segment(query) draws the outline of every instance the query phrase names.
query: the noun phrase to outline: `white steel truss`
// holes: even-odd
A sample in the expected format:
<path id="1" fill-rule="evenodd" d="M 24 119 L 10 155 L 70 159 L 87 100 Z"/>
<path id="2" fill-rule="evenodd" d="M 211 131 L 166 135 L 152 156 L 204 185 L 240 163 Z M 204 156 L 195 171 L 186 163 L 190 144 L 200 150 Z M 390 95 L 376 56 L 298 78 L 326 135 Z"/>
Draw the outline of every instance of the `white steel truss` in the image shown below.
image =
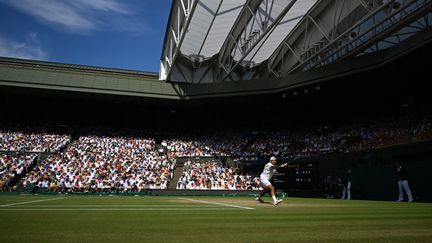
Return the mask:
<path id="1" fill-rule="evenodd" d="M 427 14 L 417 19 L 404 27 L 398 31 L 394 33 L 375 43 L 359 52 L 356 56 L 360 56 L 369 54 L 375 52 L 381 51 L 392 47 L 397 45 L 401 43 L 405 40 L 414 35 L 424 31 L 428 29 L 431 29 L 432 25 L 432 13 L 427 13 Z"/>
<path id="2" fill-rule="evenodd" d="M 306 71 L 317 67 L 321 67 L 332 63 L 347 57 L 361 53 L 366 54 L 362 50 L 371 52 L 371 50 L 378 51 L 391 47 L 390 45 L 383 45 L 383 43 L 394 44 L 398 44 L 407 38 L 430 27 L 429 18 L 430 14 L 423 11 L 431 11 L 432 0 L 421 0 L 415 1 L 401 0 L 387 3 L 387 8 L 381 8 L 373 15 L 351 28 L 349 32 L 339 38 L 338 40 L 350 40 L 343 43 L 344 41 L 338 42 L 331 44 L 316 55 L 310 58 L 293 70 L 299 69 Z M 410 23 L 414 17 L 415 21 Z M 419 15 L 422 16 L 417 20 Z M 423 25 L 422 19 L 425 21 Z M 367 29 L 365 26 L 369 26 Z"/>
<path id="3" fill-rule="evenodd" d="M 374 45 L 378 40 L 394 33 L 395 29 L 403 27 L 407 20 L 418 15 L 416 14 L 429 8 L 431 0 L 394 0 L 370 2 L 367 4 L 360 0 L 359 1 L 366 11 L 362 18 L 340 34 L 336 32 L 329 32 L 333 38 L 324 37 L 318 42 L 314 44 L 304 44 L 305 48 L 301 51 L 296 52 L 290 42 L 289 37 L 283 42 L 282 46 L 269 61 L 268 66 L 270 72 L 277 77 L 282 77 L 297 71 L 306 71 L 317 67 L 324 66 L 350 56 L 354 55 L 369 45 Z M 347 0 L 343 0 L 339 2 L 342 6 Z M 337 24 L 333 28 L 338 29 Z"/>
<path id="4" fill-rule="evenodd" d="M 288 3 L 278 15 L 274 18 L 272 16 L 274 9 L 275 0 L 264 0 L 260 1 L 252 0 L 247 2 L 240 16 L 232 29 L 221 50 L 218 61 L 219 67 L 219 79 L 224 81 L 238 65 L 242 64 L 242 62 L 246 57 L 264 38 L 268 37 L 270 32 L 272 32 L 282 19 L 292 7 L 297 0 L 292 0 L 286 3 Z M 242 65 L 250 65 L 250 61 L 249 63 Z"/>
<path id="5" fill-rule="evenodd" d="M 315 54 L 322 48 L 335 39 L 354 23 L 362 19 L 380 6 L 378 1 L 368 1 L 360 0 L 356 1 L 348 0 L 341 0 L 327 1 L 323 0 L 315 4 L 305 15 L 300 23 L 296 26 L 295 30 L 288 34 L 269 59 L 267 64 L 270 74 L 277 77 L 285 76 L 289 70 L 303 60 Z"/>
<path id="6" fill-rule="evenodd" d="M 172 67 L 176 60 L 179 54 L 180 49 L 184 39 L 190 23 L 191 17 L 197 4 L 199 0 L 176 0 L 173 4 L 170 20 L 167 31 L 165 39 L 164 48 L 161 62 L 160 79 L 165 79 L 170 76 L 172 71 Z"/>
<path id="7" fill-rule="evenodd" d="M 348 57 L 362 55 L 387 48 L 400 43 L 407 38 L 430 27 L 430 16 L 432 0 L 227 0 L 173 0 L 169 22 L 167 27 L 161 60 L 160 79 L 177 82 L 200 83 L 284 77 L 292 73 L 305 71 L 330 64 Z"/>

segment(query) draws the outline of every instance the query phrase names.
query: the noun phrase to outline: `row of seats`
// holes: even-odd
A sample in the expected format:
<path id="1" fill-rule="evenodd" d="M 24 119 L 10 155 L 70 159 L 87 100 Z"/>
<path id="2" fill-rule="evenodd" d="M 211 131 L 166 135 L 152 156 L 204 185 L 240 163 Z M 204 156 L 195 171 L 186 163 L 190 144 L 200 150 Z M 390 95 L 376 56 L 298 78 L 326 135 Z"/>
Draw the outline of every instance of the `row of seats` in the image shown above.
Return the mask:
<path id="1" fill-rule="evenodd" d="M 27 127 L 24 132 L 17 129 L 0 128 L 0 151 L 37 152 L 52 153 L 49 157 L 36 164 L 34 154 L 24 160 L 4 157 L 1 164 L 2 182 L 9 181 L 12 174 L 21 178 L 26 173 L 19 184 L 22 188 L 33 185 L 45 190 L 56 191 L 141 191 L 149 189 L 163 189 L 167 188 L 173 176 L 177 158 L 181 157 L 230 156 L 241 160 L 251 156 L 265 156 L 276 155 L 287 158 L 315 156 L 330 153 L 343 153 L 373 149 L 398 143 L 406 143 L 432 138 L 432 112 L 408 113 L 339 124 L 331 124 L 295 129 L 280 129 L 238 130 L 224 129 L 216 131 L 206 130 L 198 132 L 174 133 L 166 132 L 158 135 L 158 144 L 154 136 L 147 135 L 141 130 L 132 132 L 136 137 L 109 136 L 109 132 L 94 129 L 89 132 L 98 135 L 82 135 L 73 141 L 69 132 L 62 134 L 32 131 L 31 127 Z M 251 176 L 240 173 L 237 168 L 227 168 L 216 162 L 206 162 L 190 160 L 184 165 L 181 177 L 175 186 L 179 189 L 246 190 L 253 188 Z M 90 131 L 84 128 L 76 130 L 77 134 Z M 122 131 L 115 131 L 118 135 Z"/>

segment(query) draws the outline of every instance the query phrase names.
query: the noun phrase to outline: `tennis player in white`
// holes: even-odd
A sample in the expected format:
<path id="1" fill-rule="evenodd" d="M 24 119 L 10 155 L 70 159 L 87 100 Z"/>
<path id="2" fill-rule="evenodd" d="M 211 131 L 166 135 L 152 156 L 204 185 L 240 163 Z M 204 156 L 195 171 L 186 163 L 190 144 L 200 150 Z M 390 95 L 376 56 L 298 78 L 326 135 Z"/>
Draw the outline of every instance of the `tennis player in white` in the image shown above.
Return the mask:
<path id="1" fill-rule="evenodd" d="M 282 168 L 287 166 L 287 163 L 280 165 L 281 166 L 276 165 L 276 157 L 272 156 L 270 159 L 270 162 L 267 163 L 264 168 L 263 171 L 260 176 L 261 185 L 263 189 L 260 193 L 256 200 L 263 203 L 264 202 L 262 198 L 265 194 L 267 190 L 269 190 L 273 200 L 273 205 L 278 205 L 281 201 L 282 203 L 282 199 L 277 199 L 274 186 L 270 183 L 270 179 L 274 176 L 275 173 L 277 168 Z"/>

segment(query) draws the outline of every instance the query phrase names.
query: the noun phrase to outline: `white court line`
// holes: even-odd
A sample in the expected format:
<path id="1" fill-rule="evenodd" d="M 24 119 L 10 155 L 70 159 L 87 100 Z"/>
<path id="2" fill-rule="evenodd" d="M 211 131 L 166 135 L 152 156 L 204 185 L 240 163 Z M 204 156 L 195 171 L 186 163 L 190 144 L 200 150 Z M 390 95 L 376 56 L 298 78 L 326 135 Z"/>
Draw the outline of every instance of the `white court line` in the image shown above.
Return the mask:
<path id="1" fill-rule="evenodd" d="M 14 207 L 15 208 L 27 208 L 31 207 L 38 208 L 44 207 L 49 208 L 54 208 L 58 207 L 62 208 L 66 208 L 70 207 L 75 208 L 81 208 L 79 207 L 86 208 L 135 208 L 160 207 L 172 207 L 170 208 L 177 207 L 196 207 L 197 204 L 179 204 L 163 205 L 153 204 L 131 205 L 126 205 L 104 204 L 95 205 L 89 204 L 75 204 L 59 205 L 45 204 L 41 205 L 35 204 L 37 205 L 25 205 Z"/>
<path id="2" fill-rule="evenodd" d="M 227 209 L 226 207 L 222 208 L 216 208 L 208 207 L 206 208 L 0 208 L 0 211 L 200 211 L 221 210 L 236 210 L 234 209 Z"/>
<path id="3" fill-rule="evenodd" d="M 230 207 L 241 208 L 241 209 L 254 210 L 255 208 L 248 207 L 235 205 L 229 204 L 219 203 L 215 202 L 211 202 L 199 200 L 192 199 L 186 198 L 177 198 L 179 199 L 186 200 L 194 202 L 198 202 L 203 203 L 219 205 Z"/>
<path id="4" fill-rule="evenodd" d="M 0 207 L 4 207 L 16 205 L 23 204 L 38 202 L 49 201 L 56 200 L 65 199 L 63 198 L 53 198 L 49 199 L 45 199 L 37 200 L 30 201 L 20 202 L 8 204 L 0 205 Z"/>

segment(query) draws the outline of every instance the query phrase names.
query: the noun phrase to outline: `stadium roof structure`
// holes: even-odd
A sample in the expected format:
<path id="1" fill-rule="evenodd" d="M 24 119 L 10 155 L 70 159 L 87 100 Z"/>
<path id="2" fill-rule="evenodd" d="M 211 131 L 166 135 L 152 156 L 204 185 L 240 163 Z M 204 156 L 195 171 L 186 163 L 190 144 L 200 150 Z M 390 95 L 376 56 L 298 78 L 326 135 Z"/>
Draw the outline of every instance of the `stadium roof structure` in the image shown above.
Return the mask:
<path id="1" fill-rule="evenodd" d="M 380 79 L 370 73 L 378 74 L 381 69 L 392 69 L 395 63 L 403 63 L 394 68 L 416 70 L 423 69 L 424 63 L 417 63 L 417 58 L 404 60 L 408 55 L 415 54 L 430 55 L 432 47 L 432 0 L 296 0 L 174 0 L 166 32 L 159 74 L 140 71 L 87 66 L 0 57 L 0 91 L 6 92 L 17 87 L 27 89 L 113 96 L 120 96 L 162 101 L 196 101 L 227 100 L 231 98 L 251 98 L 261 101 L 264 96 L 284 98 L 289 94 L 295 95 L 300 93 L 311 94 L 310 90 L 319 90 L 335 80 L 353 81 L 353 77 L 361 79 Z M 411 83 L 411 78 L 392 71 L 386 73 L 384 78 L 394 83 L 398 79 Z M 256 37 L 249 37 L 255 31 Z"/>
<path id="2" fill-rule="evenodd" d="M 173 82 L 202 83 L 248 80 L 262 80 L 270 78 L 283 78 L 293 73 L 306 71 L 330 64 L 348 57 L 359 56 L 391 47 L 420 31 L 430 27 L 431 0 L 262 0 L 173 0 L 161 57 L 159 79 Z"/>

